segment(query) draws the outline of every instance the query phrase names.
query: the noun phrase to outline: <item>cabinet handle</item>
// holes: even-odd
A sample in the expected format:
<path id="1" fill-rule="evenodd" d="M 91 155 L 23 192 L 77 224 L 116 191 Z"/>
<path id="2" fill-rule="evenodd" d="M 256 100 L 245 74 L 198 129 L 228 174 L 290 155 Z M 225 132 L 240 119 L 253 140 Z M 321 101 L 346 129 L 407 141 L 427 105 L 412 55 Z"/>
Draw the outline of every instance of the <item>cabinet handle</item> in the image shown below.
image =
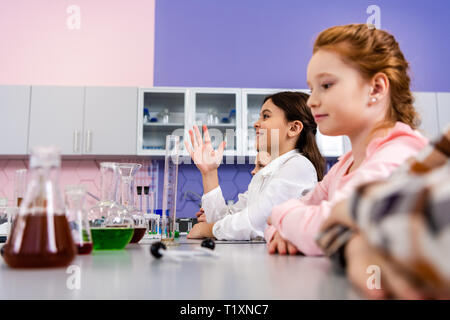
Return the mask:
<path id="1" fill-rule="evenodd" d="M 92 135 L 92 131 L 91 130 L 87 130 L 86 139 L 86 147 L 85 149 L 86 153 L 91 152 Z"/>
<path id="2" fill-rule="evenodd" d="M 74 132 L 73 151 L 74 153 L 78 153 L 80 151 L 79 148 L 79 140 L 80 134 L 79 130 L 75 130 Z"/>

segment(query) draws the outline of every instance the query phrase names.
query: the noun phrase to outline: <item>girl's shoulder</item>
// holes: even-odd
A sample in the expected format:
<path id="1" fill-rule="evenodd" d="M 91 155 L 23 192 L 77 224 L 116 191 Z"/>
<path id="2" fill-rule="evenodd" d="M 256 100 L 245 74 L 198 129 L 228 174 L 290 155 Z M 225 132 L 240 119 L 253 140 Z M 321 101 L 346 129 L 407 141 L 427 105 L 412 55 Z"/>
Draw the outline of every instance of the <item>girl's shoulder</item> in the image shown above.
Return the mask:
<path id="1" fill-rule="evenodd" d="M 312 162 L 305 156 L 299 152 L 295 152 L 284 160 L 281 165 L 282 166 L 289 168 L 295 168 L 295 172 L 294 170 L 293 173 L 298 172 L 298 173 L 311 172 L 315 177 L 316 175 L 316 170 Z"/>
<path id="2" fill-rule="evenodd" d="M 392 148 L 402 148 L 398 150 L 403 150 L 404 148 L 411 149 L 414 151 L 418 151 L 424 147 L 429 143 L 428 139 L 422 135 L 419 131 L 412 129 L 409 125 L 399 122 L 397 122 L 394 127 L 391 128 L 386 136 L 374 139 L 370 142 L 367 148 L 366 153 L 367 157 L 373 156 L 378 151 L 387 147 Z"/>
<path id="3" fill-rule="evenodd" d="M 293 163 L 297 164 L 312 165 L 311 161 L 306 157 L 302 154 L 300 152 L 296 151 L 297 152 L 294 152 L 284 159 L 283 160 L 281 163 L 284 164 L 293 164 Z"/>

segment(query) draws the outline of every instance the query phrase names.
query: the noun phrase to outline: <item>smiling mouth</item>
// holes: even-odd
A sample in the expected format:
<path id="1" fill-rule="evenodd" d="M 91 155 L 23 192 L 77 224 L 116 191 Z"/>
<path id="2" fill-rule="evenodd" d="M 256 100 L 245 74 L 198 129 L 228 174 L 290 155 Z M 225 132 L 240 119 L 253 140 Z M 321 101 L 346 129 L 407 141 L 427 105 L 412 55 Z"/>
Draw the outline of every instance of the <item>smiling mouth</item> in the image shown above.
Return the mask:
<path id="1" fill-rule="evenodd" d="M 323 119 L 329 115 L 327 114 L 317 114 L 319 115 L 314 115 L 314 119 L 317 120 L 315 121 Z"/>

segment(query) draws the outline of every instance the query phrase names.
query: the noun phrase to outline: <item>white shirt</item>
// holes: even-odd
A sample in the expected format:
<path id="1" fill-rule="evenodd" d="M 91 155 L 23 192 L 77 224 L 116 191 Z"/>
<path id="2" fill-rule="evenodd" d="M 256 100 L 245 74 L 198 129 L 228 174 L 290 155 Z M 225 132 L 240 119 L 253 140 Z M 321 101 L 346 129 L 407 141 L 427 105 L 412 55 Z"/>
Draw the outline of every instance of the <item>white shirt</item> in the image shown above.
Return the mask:
<path id="1" fill-rule="evenodd" d="M 213 233 L 218 240 L 249 240 L 264 236 L 264 230 L 267 225 L 267 220 L 271 213 L 272 207 L 293 198 L 298 198 L 305 194 L 313 188 L 317 182 L 317 174 L 313 164 L 296 150 L 292 150 L 271 161 L 267 166 L 258 171 L 252 179 L 246 192 L 238 196 L 239 200 L 234 204 L 227 207 L 220 186 L 203 195 L 202 200 L 202 207 L 205 213 L 207 222 L 214 222 Z"/>

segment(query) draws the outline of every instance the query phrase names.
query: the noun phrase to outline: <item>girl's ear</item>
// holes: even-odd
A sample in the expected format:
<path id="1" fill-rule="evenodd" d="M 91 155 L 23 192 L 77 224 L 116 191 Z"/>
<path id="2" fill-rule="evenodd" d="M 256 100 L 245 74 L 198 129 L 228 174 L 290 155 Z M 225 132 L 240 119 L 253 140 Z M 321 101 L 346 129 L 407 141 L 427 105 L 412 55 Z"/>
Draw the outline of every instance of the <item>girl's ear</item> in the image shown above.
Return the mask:
<path id="1" fill-rule="evenodd" d="M 303 129 L 303 125 L 301 121 L 297 120 L 295 120 L 289 123 L 288 137 L 295 137 L 299 135 Z"/>
<path id="2" fill-rule="evenodd" d="M 379 72 L 372 78 L 371 83 L 371 90 L 369 93 L 369 105 L 372 105 L 379 101 L 384 99 L 389 93 L 389 80 L 385 73 Z"/>

